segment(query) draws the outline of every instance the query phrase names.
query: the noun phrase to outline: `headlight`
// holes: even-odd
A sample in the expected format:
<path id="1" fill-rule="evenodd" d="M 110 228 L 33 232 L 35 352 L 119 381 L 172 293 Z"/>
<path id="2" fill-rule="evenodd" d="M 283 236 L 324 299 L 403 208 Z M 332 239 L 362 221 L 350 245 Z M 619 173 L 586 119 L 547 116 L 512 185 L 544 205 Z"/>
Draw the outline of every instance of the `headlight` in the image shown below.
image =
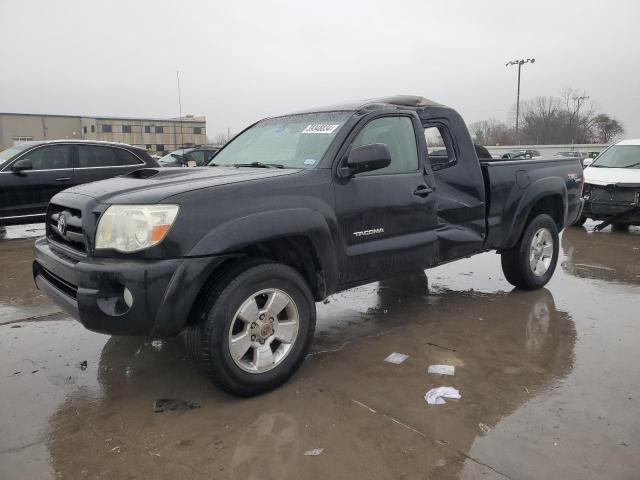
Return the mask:
<path id="1" fill-rule="evenodd" d="M 122 252 L 133 252 L 143 250 L 160 243 L 165 237 L 176 218 L 179 210 L 179 205 L 111 205 L 101 216 L 97 228 L 95 244 L 95 249 L 112 249 Z"/>

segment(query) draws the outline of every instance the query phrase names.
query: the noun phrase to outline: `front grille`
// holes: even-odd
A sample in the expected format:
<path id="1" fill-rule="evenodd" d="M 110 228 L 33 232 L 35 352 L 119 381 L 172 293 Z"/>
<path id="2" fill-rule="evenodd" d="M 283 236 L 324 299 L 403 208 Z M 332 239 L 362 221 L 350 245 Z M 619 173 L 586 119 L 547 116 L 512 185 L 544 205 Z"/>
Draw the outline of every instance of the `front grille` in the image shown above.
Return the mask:
<path id="1" fill-rule="evenodd" d="M 85 254 L 86 250 L 85 236 L 82 227 L 82 212 L 77 209 L 52 203 L 49 206 L 46 221 L 46 228 L 47 238 L 52 242 L 69 248 L 78 253 Z"/>
<path id="2" fill-rule="evenodd" d="M 596 202 L 612 204 L 625 204 L 629 205 L 637 202 L 639 197 L 640 189 L 637 189 L 625 187 L 607 187 L 593 186 L 591 189 L 591 200 Z"/>
<path id="3" fill-rule="evenodd" d="M 38 271 L 41 275 L 58 289 L 74 299 L 77 299 L 77 293 L 78 287 L 68 282 L 46 269 L 41 267 Z"/>

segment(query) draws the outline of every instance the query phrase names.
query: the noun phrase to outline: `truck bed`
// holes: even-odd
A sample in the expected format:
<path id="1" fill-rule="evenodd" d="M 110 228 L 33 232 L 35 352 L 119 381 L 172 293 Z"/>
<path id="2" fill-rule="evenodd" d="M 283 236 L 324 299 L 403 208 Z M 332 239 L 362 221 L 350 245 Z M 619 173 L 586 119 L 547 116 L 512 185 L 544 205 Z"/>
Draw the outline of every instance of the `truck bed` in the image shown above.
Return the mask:
<path id="1" fill-rule="evenodd" d="M 485 242 L 487 248 L 498 250 L 511 247 L 518 240 L 516 232 L 522 232 L 521 227 L 526 221 L 529 215 L 517 214 L 515 212 L 530 212 L 532 208 L 523 210 L 520 206 L 530 204 L 534 208 L 538 197 L 542 198 L 549 190 L 567 191 L 568 205 L 565 212 L 557 212 L 556 219 L 560 227 L 572 222 L 579 215 L 583 173 L 581 161 L 577 159 L 542 159 L 495 160 L 481 159 L 480 164 L 485 184 L 486 200 L 487 236 Z"/>

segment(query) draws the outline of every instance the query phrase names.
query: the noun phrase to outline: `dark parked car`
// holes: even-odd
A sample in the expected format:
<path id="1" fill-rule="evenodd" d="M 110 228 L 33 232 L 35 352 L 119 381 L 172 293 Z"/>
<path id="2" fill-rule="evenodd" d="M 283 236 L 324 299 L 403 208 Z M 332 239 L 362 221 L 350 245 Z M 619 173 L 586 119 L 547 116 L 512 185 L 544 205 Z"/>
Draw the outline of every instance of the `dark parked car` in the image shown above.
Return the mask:
<path id="1" fill-rule="evenodd" d="M 206 145 L 177 150 L 166 155 L 159 159 L 158 162 L 162 167 L 175 167 L 198 166 L 203 166 L 209 163 L 215 154 L 220 150 L 220 146 L 209 146 Z M 190 166 L 189 162 L 193 162 Z"/>
<path id="2" fill-rule="evenodd" d="M 502 159 L 521 159 L 540 158 L 542 157 L 540 152 L 536 150 L 526 149 L 520 149 L 516 150 L 513 150 L 502 155 Z"/>
<path id="3" fill-rule="evenodd" d="M 578 151 L 561 151 L 553 155 L 553 158 L 568 158 L 583 159 L 583 155 Z"/>
<path id="4" fill-rule="evenodd" d="M 118 143 L 71 140 L 55 140 L 53 141 L 30 142 L 8 148 L 0 153 L 0 225 L 11 225 L 38 222 L 44 220 L 49 201 L 56 193 L 73 186 L 125 174 L 137 169 L 158 166 L 157 162 L 150 157 L 144 149 Z"/>
<path id="5" fill-rule="evenodd" d="M 37 286 L 91 330 L 117 335 L 173 336 L 181 332 L 199 370 L 224 389 L 239 396 L 257 394 L 283 383 L 303 361 L 313 338 L 316 318 L 315 302 L 344 289 L 492 250 L 499 250 L 506 280 L 523 289 L 539 289 L 551 279 L 558 259 L 560 231 L 581 214 L 582 167 L 578 160 L 479 160 L 463 119 L 452 109 L 419 97 L 400 96 L 264 119 L 232 139 L 205 168 L 149 170 L 65 191 L 53 197 L 48 213 L 45 237 L 36 241 L 33 271 Z M 430 157 L 427 139 L 436 139 L 440 155 Z"/>

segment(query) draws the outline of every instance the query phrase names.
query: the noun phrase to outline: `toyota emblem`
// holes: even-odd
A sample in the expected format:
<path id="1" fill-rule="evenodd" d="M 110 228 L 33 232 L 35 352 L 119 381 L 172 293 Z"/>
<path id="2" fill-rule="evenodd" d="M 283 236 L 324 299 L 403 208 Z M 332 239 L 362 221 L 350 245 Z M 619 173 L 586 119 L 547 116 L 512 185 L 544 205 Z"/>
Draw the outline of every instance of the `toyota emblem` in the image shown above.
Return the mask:
<path id="1" fill-rule="evenodd" d="M 65 236 L 66 234 L 67 226 L 67 222 L 66 217 L 64 214 L 60 214 L 57 224 L 57 228 L 60 234 L 60 235 Z"/>

